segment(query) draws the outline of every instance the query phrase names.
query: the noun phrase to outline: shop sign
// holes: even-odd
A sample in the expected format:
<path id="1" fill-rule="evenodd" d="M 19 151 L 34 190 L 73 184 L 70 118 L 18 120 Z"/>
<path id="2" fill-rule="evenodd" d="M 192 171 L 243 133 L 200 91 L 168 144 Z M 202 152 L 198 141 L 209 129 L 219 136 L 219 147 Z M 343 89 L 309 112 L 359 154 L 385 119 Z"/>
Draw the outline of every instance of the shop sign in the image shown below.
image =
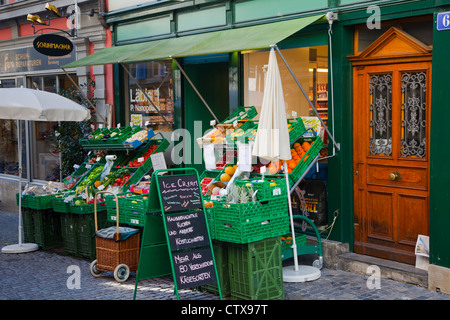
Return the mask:
<path id="1" fill-rule="evenodd" d="M 32 47 L 27 47 L 18 49 L 4 50 L 0 51 L 0 74 L 27 72 L 40 71 L 56 69 L 60 69 L 61 66 L 68 64 L 76 60 L 75 49 L 70 53 L 63 56 L 47 56 L 38 52 Z"/>
<path id="2" fill-rule="evenodd" d="M 449 30 L 450 28 L 450 12 L 441 12 L 443 13 L 438 13 L 437 16 L 436 27 L 438 31 Z"/>
<path id="3" fill-rule="evenodd" d="M 50 56 L 63 56 L 68 54 L 72 52 L 73 48 L 73 43 L 68 39 L 62 36 L 57 35 L 53 34 L 45 34 L 43 35 L 37 36 L 33 42 L 33 47 L 39 52 L 45 55 Z"/>

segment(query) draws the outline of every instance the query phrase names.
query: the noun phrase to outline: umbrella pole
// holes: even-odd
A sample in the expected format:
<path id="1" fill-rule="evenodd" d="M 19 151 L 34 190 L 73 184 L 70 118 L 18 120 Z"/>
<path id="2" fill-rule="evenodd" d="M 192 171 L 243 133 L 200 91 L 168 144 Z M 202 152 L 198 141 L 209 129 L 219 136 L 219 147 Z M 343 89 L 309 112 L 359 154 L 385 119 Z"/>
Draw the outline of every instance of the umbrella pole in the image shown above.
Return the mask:
<path id="1" fill-rule="evenodd" d="M 303 265 L 300 268 L 298 264 L 297 248 L 295 238 L 295 234 L 291 203 L 289 186 L 287 170 L 285 170 L 285 175 L 287 187 L 289 211 L 292 236 L 293 245 L 292 245 L 294 264 L 293 268 L 290 266 L 283 267 L 283 282 L 299 282 L 312 281 L 318 279 L 321 275 L 321 271 L 317 268 L 313 266 L 309 266 Z M 287 168 L 286 164 L 286 160 L 284 160 L 285 168 Z"/>
<path id="2" fill-rule="evenodd" d="M 294 271 L 298 271 L 298 262 L 297 249 L 295 237 L 295 233 L 293 217 L 292 210 L 290 192 L 288 175 L 287 170 L 287 161 L 285 160 L 284 159 L 285 177 L 287 189 L 288 205 L 290 220 L 291 231 L 292 237 L 292 244 L 291 248 L 293 249 L 294 267 Z"/>
<path id="3" fill-rule="evenodd" d="M 18 240 L 18 244 L 6 246 L 2 248 L 2 253 L 24 253 L 34 251 L 40 247 L 36 244 L 30 243 L 22 243 L 22 214 L 21 197 L 22 189 L 21 191 L 22 181 L 22 153 L 21 155 L 22 147 L 22 138 L 21 133 L 20 120 L 17 120 L 17 129 L 18 145 L 19 179 L 19 191 L 18 189 L 19 194 L 18 201 L 19 211 Z"/>

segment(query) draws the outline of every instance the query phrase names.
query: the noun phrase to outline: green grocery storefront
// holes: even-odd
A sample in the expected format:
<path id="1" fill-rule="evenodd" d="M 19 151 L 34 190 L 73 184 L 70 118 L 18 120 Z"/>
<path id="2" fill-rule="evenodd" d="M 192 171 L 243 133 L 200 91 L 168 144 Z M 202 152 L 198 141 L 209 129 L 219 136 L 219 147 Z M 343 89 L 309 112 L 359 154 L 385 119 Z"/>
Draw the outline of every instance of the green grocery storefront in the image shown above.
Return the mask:
<path id="1" fill-rule="evenodd" d="M 114 64 L 115 123 L 126 123 L 134 121 L 151 124 L 156 130 L 166 131 L 169 135 L 181 128 L 204 133 L 215 116 L 221 120 L 241 105 L 259 105 L 261 98 L 261 85 L 270 44 L 277 45 L 317 108 L 339 146 L 334 148 L 329 138 L 326 163 L 328 194 L 328 224 L 337 216 L 329 238 L 349 245 L 356 252 L 412 264 L 417 234 L 428 235 L 430 239 L 430 263 L 448 277 L 450 265 L 450 243 L 445 230 L 450 223 L 449 200 L 446 196 L 450 175 L 445 167 L 450 151 L 445 146 L 447 134 L 446 123 L 450 112 L 446 106 L 450 93 L 446 88 L 445 77 L 450 68 L 445 59 L 450 40 L 450 30 L 437 30 L 438 13 L 450 11 L 450 1 L 359 1 L 355 0 L 281 1 L 260 0 L 252 1 L 169 1 L 113 10 L 115 2 L 110 0 L 110 12 L 103 16 L 111 27 L 115 46 L 79 60 L 64 68 L 100 64 Z M 308 104 L 286 69 L 281 69 L 288 115 L 311 116 Z M 155 114 L 153 107 L 142 104 L 149 96 L 164 112 Z M 327 12 L 337 13 L 337 20 L 330 26 L 325 16 Z M 388 101 L 389 108 L 381 110 L 379 104 Z M 420 109 L 407 103 L 411 101 L 419 101 Z M 194 150 L 189 160 L 194 161 L 197 154 Z M 416 89 L 406 89 L 413 81 Z"/>

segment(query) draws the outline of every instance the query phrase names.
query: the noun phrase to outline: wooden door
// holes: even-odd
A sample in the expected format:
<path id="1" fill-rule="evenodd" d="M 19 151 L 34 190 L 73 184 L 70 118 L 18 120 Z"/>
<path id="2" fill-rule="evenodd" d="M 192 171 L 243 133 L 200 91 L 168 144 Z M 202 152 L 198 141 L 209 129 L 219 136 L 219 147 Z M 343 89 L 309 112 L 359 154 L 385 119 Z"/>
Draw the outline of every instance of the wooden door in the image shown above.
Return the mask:
<path id="1" fill-rule="evenodd" d="M 415 264 L 415 256 L 414 252 L 417 235 L 429 235 L 429 155 L 431 78 L 431 62 L 428 56 L 425 60 L 422 55 L 415 59 L 410 55 L 405 63 L 399 59 L 378 59 L 375 64 L 366 52 L 366 64 L 364 57 L 358 60 L 353 69 L 353 129 L 354 209 L 355 252 L 411 264 Z M 379 52 L 386 49 L 375 50 L 372 46 L 372 52 Z M 387 41 L 380 41 L 379 46 L 385 45 Z"/>
<path id="2" fill-rule="evenodd" d="M 429 224 L 429 136 L 431 63 L 409 63 L 404 64 L 378 65 L 355 69 L 354 79 L 355 83 L 354 126 L 355 233 L 355 251 L 384 258 L 410 263 L 415 262 L 414 249 L 418 234 L 428 235 Z"/>

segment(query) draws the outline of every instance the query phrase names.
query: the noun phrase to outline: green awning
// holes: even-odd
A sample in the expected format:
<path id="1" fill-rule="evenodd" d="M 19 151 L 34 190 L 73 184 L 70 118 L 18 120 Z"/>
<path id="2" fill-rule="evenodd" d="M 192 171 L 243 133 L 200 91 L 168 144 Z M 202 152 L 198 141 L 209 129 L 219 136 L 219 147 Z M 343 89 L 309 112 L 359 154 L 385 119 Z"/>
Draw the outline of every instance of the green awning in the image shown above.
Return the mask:
<path id="1" fill-rule="evenodd" d="M 322 18 L 324 15 L 313 16 L 296 19 L 226 30 L 152 41 L 126 45 L 109 47 L 64 66 L 64 68 L 121 63 L 126 63 L 155 60 L 201 55 L 268 48 L 273 44 L 276 44 L 300 30 Z"/>

